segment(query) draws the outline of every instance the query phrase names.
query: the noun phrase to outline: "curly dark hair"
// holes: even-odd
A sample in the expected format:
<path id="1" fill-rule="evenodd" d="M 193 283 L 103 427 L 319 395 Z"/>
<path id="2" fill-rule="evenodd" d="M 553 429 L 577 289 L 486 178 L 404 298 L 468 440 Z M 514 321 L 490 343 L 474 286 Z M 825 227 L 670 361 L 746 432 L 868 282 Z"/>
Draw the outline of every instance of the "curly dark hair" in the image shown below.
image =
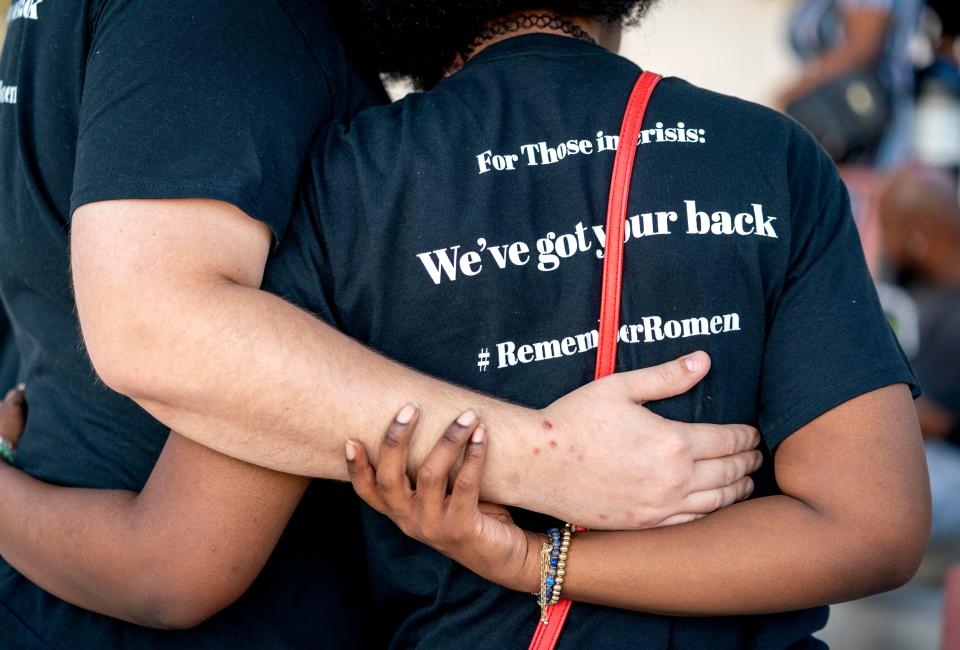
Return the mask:
<path id="1" fill-rule="evenodd" d="M 480 0 L 472 2 L 452 2 L 448 0 L 359 0 L 364 19 L 366 33 L 372 43 L 379 69 L 392 77 L 410 78 L 419 88 L 427 88 L 439 81 L 461 52 L 481 33 L 484 24 L 492 20 L 526 10 L 551 13 L 560 16 L 577 16 L 597 18 L 612 23 L 635 23 L 656 0 Z"/>

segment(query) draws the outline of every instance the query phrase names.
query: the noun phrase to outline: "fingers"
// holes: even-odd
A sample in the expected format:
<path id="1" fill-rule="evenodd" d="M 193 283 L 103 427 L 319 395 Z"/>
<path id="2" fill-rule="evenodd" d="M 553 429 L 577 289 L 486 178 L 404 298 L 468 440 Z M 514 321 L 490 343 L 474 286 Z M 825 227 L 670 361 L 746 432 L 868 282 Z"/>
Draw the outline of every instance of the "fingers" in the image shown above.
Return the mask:
<path id="1" fill-rule="evenodd" d="M 754 449 L 759 445 L 761 439 L 758 430 L 754 427 L 746 425 L 738 425 L 688 424 L 690 425 L 678 425 L 686 428 L 689 432 L 690 448 L 694 460 L 715 459 Z"/>
<path id="2" fill-rule="evenodd" d="M 721 458 L 699 461 L 695 463 L 689 486 L 692 491 L 702 491 L 720 488 L 731 485 L 739 481 L 744 477 L 755 472 L 762 465 L 762 455 L 759 451 L 753 450 Z"/>
<path id="3" fill-rule="evenodd" d="M 25 384 L 20 384 L 7 392 L 3 401 L 4 404 L 12 404 L 16 406 L 23 406 L 25 402 Z"/>
<path id="4" fill-rule="evenodd" d="M 443 506 L 447 493 L 448 478 L 461 456 L 464 447 L 478 427 L 479 417 L 475 411 L 470 410 L 465 412 L 448 427 L 422 464 L 417 476 L 417 501 L 418 517 L 427 527 L 433 524 L 442 525 Z"/>
<path id="5" fill-rule="evenodd" d="M 384 501 L 389 507 L 401 509 L 412 500 L 413 494 L 407 472 L 407 463 L 410 440 L 419 418 L 419 408 L 411 403 L 402 408 L 388 427 L 381 445 L 377 469 L 375 473 L 377 486 Z"/>
<path id="6" fill-rule="evenodd" d="M 452 493 L 449 504 L 449 514 L 457 521 L 470 521 L 479 509 L 480 486 L 485 464 L 487 448 L 486 431 L 484 426 L 480 424 L 474 431 L 467 446 L 464 462 L 456 476 Z"/>
<path id="7" fill-rule="evenodd" d="M 707 514 L 720 509 L 747 498 L 752 494 L 754 487 L 751 477 L 745 477 L 734 483 L 717 489 L 695 492 L 687 496 L 681 505 L 680 510 L 685 513 L 696 514 Z"/>
<path id="8" fill-rule="evenodd" d="M 710 366 L 710 358 L 705 352 L 699 351 L 683 357 L 663 364 L 616 375 L 619 381 L 625 382 L 631 399 L 639 403 L 669 398 L 685 393 L 698 383 L 708 373 Z"/>
<path id="9" fill-rule="evenodd" d="M 24 389 L 22 385 L 7 392 L 0 408 L 0 435 L 14 445 L 18 442 L 21 433 L 25 424 L 24 395 Z"/>
<path id="10" fill-rule="evenodd" d="M 668 518 L 660 523 L 657 527 L 663 527 L 676 525 L 685 523 L 689 523 L 704 517 L 704 514 L 679 514 Z"/>
<path id="11" fill-rule="evenodd" d="M 345 447 L 345 453 L 350 481 L 357 495 L 370 506 L 382 514 L 387 514 L 387 509 L 376 483 L 376 477 L 374 469 L 370 464 L 365 449 L 361 443 L 348 440 Z"/>

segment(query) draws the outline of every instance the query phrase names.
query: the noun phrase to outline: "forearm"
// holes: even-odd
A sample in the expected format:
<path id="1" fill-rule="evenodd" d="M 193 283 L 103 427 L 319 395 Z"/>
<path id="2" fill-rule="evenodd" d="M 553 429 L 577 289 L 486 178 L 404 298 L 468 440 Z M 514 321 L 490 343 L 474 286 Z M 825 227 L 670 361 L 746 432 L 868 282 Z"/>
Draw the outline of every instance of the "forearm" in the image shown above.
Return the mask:
<path id="1" fill-rule="evenodd" d="M 483 498 L 605 528 L 632 529 L 656 524 L 672 516 L 702 512 L 704 491 L 723 487 L 711 478 L 687 491 L 674 488 L 678 480 L 709 473 L 716 460 L 736 464 L 756 434 L 744 426 L 681 425 L 664 420 L 640 406 L 642 402 L 675 396 L 692 388 L 709 370 L 709 358 L 695 354 L 651 369 L 623 373 L 583 387 L 540 410 L 524 409 L 432 379 L 385 359 L 286 302 L 259 290 L 272 238 L 266 227 L 227 203 L 200 200 L 103 202 L 78 207 L 71 224 L 72 267 L 77 307 L 85 344 L 95 369 L 108 386 L 129 397 L 188 438 L 231 457 L 288 473 L 337 479 L 347 478 L 344 455 L 347 438 L 364 444 L 376 462 L 380 449 L 380 433 L 405 403 L 418 402 L 423 420 L 405 466 L 412 475 L 449 422 L 470 408 L 478 411 L 491 434 L 490 459 L 482 482 Z"/>
<path id="2" fill-rule="evenodd" d="M 487 423 L 502 433 L 491 464 L 489 497 L 506 501 L 515 492 L 504 487 L 510 472 L 521 473 L 521 467 L 506 466 L 504 448 L 530 429 L 528 411 L 497 402 L 423 376 L 379 357 L 311 316 L 277 298 L 259 290 L 272 240 L 267 227 L 225 202 L 195 200 L 117 201 L 89 204 L 77 209 L 71 224 L 71 262 L 78 313 L 86 346 L 96 371 L 107 385 L 138 402 L 156 417 L 190 439 L 236 458 L 291 474 L 346 479 L 342 450 L 348 437 L 370 443 L 375 453 L 377 435 L 406 401 L 420 402 L 426 415 L 422 437 L 436 439 L 448 419 L 469 408 L 479 409 Z M 423 439 L 412 453 L 416 462 L 430 443 Z"/>
<path id="3" fill-rule="evenodd" d="M 844 18 L 846 37 L 844 41 L 822 53 L 819 57 L 805 64 L 803 75 L 784 95 L 784 99 L 789 102 L 803 95 L 817 87 L 843 75 L 872 66 L 881 55 L 890 18 L 889 12 L 885 10 L 863 8 L 845 12 Z"/>
<path id="4" fill-rule="evenodd" d="M 274 472 L 227 457 L 172 433 L 146 485 L 139 494 L 117 490 L 65 488 L 48 485 L 4 464 L 0 468 L 0 555 L 40 587 L 77 606 L 149 627 L 179 629 L 196 626 L 234 602 L 249 588 L 266 563 L 309 483 L 305 478 Z"/>
<path id="5" fill-rule="evenodd" d="M 288 303 L 266 292 L 225 281 L 213 287 L 178 287 L 177 303 L 166 317 L 166 327 L 151 329 L 150 339 L 132 347 L 149 356 L 135 366 L 146 369 L 136 381 L 131 396 L 163 422 L 201 444 L 236 458 L 285 472 L 334 479 L 347 479 L 343 451 L 347 437 L 363 441 L 375 457 L 384 423 L 390 421 L 404 403 L 415 401 L 422 406 L 421 432 L 412 451 L 411 466 L 417 466 L 449 421 L 470 407 L 478 410 L 489 427 L 498 432 L 485 485 L 485 495 L 494 500 L 511 503 L 522 496 L 513 488 L 521 469 L 513 445 L 521 445 L 535 413 L 434 379 L 382 357 Z"/>
<path id="6" fill-rule="evenodd" d="M 145 553 L 132 517 L 136 504 L 136 494 L 118 490 L 92 490 L 55 487 L 32 478 L 20 471 L 0 462 L 0 555 L 16 569 L 41 588 L 68 602 L 106 615 L 140 624 L 150 624 L 151 611 L 140 591 L 149 573 L 151 557 Z"/>
<path id="7" fill-rule="evenodd" d="M 573 600 L 659 614 L 693 616 L 742 615 L 786 611 L 849 600 L 890 589 L 906 578 L 896 565 L 898 550 L 832 520 L 799 500 L 786 496 L 774 496 L 741 503 L 689 524 L 636 532 L 584 533 L 573 536 L 563 594 Z"/>

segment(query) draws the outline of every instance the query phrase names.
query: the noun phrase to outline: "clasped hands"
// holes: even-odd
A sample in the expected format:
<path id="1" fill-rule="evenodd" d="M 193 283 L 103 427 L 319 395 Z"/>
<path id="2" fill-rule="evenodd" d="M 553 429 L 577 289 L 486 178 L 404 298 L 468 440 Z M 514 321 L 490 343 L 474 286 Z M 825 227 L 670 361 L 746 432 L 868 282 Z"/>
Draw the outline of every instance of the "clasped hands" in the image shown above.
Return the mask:
<path id="1" fill-rule="evenodd" d="M 702 351 L 662 365 L 603 378 L 574 391 L 538 412 L 548 430 L 545 445 L 531 450 L 529 480 L 537 480 L 536 466 L 548 462 L 557 481 L 543 487 L 556 495 L 557 503 L 551 514 L 594 529 L 633 530 L 686 523 L 749 497 L 754 488 L 750 475 L 761 466 L 760 433 L 752 426 L 679 423 L 662 418 L 643 406 L 647 402 L 682 394 L 694 386 L 709 370 L 710 358 Z M 491 436 L 478 414 L 468 410 L 449 426 L 418 469 L 413 485 L 408 475 L 408 454 L 420 415 L 415 405 L 406 405 L 386 430 L 375 469 L 363 444 L 349 439 L 344 450 L 354 491 L 371 507 L 392 520 L 405 534 L 424 543 L 488 580 L 517 591 L 536 592 L 540 577 L 539 554 L 543 536 L 515 525 L 506 507 L 482 501 L 481 489 Z"/>

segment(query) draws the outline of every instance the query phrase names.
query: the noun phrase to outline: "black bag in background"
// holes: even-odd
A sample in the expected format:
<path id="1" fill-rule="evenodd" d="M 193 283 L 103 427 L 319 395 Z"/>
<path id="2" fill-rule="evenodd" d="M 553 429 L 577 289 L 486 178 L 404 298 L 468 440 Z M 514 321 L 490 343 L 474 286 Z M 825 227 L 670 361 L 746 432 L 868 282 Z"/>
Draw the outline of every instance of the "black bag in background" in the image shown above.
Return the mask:
<path id="1" fill-rule="evenodd" d="M 841 163 L 875 151 L 891 118 L 892 108 L 891 93 L 874 72 L 856 71 L 826 82 L 786 106 L 786 113 L 809 130 L 836 163 Z"/>

